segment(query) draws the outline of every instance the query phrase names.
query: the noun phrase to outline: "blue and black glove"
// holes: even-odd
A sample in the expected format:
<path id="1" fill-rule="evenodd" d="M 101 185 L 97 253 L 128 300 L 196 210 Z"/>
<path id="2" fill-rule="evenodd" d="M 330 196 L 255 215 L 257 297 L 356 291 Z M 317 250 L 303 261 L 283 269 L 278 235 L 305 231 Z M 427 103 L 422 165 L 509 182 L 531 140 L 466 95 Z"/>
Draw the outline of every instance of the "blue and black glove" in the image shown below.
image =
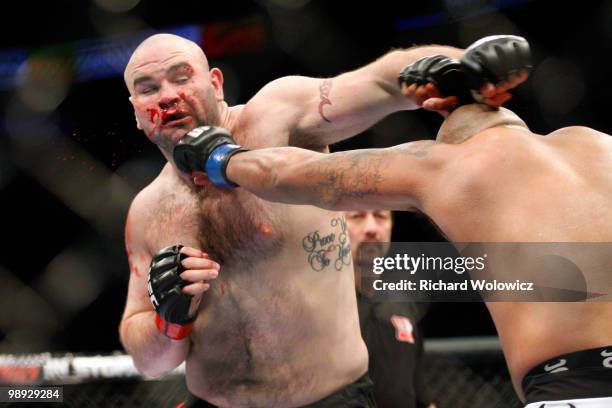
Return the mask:
<path id="1" fill-rule="evenodd" d="M 195 171 L 205 172 L 209 180 L 216 186 L 222 188 L 233 188 L 238 186 L 229 180 L 226 175 L 227 164 L 233 155 L 240 152 L 249 151 L 246 148 L 236 145 L 229 131 L 221 127 L 205 126 L 195 128 L 186 134 L 178 143 L 174 148 L 173 155 L 176 166 L 182 171 L 188 173 Z"/>

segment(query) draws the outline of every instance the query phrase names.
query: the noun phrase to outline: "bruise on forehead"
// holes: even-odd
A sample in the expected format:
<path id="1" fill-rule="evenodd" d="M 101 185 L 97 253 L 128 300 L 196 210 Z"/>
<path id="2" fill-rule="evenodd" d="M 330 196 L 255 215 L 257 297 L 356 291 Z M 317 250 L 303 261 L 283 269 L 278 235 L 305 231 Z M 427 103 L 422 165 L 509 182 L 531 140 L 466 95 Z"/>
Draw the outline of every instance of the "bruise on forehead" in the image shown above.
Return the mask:
<path id="1" fill-rule="evenodd" d="M 162 33 L 153 35 L 147 38 L 136 47 L 129 60 L 124 71 L 124 80 L 129 90 L 133 89 L 132 87 L 130 75 L 134 65 L 138 62 L 138 58 L 142 55 L 142 53 L 156 47 L 172 45 L 174 47 L 179 51 L 183 51 L 193 56 L 201 62 L 204 70 L 208 72 L 209 68 L 207 59 L 202 49 L 197 44 L 190 40 L 173 34 L 166 34 Z"/>

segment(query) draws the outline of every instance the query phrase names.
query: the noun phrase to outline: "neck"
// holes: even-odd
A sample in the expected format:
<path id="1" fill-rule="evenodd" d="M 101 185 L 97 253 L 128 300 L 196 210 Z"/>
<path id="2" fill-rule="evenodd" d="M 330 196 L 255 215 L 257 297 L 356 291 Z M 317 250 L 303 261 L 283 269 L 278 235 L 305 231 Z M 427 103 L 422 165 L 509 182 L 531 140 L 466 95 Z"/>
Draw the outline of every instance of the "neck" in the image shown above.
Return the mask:
<path id="1" fill-rule="evenodd" d="M 484 104 L 470 104 L 461 106 L 457 109 L 444 121 L 439 130 L 436 139 L 437 142 L 450 144 L 458 144 L 462 143 L 471 137 L 485 130 L 496 127 L 505 126 L 513 126 L 522 128 L 528 130 L 527 126 L 518 116 L 508 109 L 502 108 L 493 108 Z"/>
<path id="2" fill-rule="evenodd" d="M 228 104 L 224 100 L 219 103 L 219 118 L 220 122 L 218 126 L 225 128 L 231 131 L 233 129 L 235 120 L 235 114 L 233 114 L 234 110 L 228 106 Z"/>

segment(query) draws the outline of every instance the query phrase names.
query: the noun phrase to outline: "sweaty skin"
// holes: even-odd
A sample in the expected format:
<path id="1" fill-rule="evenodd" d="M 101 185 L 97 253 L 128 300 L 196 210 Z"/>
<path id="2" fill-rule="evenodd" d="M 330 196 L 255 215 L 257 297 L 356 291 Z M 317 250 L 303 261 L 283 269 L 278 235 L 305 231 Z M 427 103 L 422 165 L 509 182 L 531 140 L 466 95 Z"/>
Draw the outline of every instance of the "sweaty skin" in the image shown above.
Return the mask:
<path id="1" fill-rule="evenodd" d="M 367 370 L 367 351 L 360 335 L 349 241 L 343 214 L 310 206 L 294 206 L 265 202 L 242 189 L 220 190 L 206 183 L 192 184 L 199 175 L 179 173 L 172 160 L 172 148 L 184 134 L 195 127 L 210 124 L 229 129 L 237 143 L 253 148 L 294 145 L 325 152 L 327 145 L 359 133 L 393 111 L 418 108 L 415 102 L 403 96 L 397 86 L 397 72 L 422 56 L 444 53 L 458 59 L 462 51 L 448 47 L 426 47 L 392 52 L 366 67 L 327 80 L 299 77 L 284 77 L 267 85 L 245 105 L 229 107 L 223 99 L 223 74 L 216 68 L 210 68 L 200 48 L 191 42 L 172 35 L 156 35 L 146 40 L 135 50 L 124 75 L 138 126 L 158 146 L 168 162 L 158 177 L 133 200 L 126 226 L 126 242 L 131 270 L 127 302 L 120 328 L 121 341 L 142 373 L 157 377 L 186 360 L 186 379 L 189 390 L 197 396 L 221 407 L 295 407 L 312 403 L 357 380 Z M 178 243 L 186 245 L 184 265 L 188 270 L 180 276 L 191 283 L 182 290 L 201 301 L 192 333 L 184 340 L 169 340 L 155 329 L 153 308 L 147 294 L 147 270 L 152 256 L 162 248 Z"/>
<path id="2" fill-rule="evenodd" d="M 359 210 L 374 208 L 420 211 L 428 215 L 450 240 L 456 242 L 612 242 L 612 215 L 609 210 L 612 204 L 612 140 L 610 136 L 585 127 L 570 127 L 557 130 L 544 137 L 531 133 L 520 119 L 507 110 L 492 110 L 481 105 L 469 105 L 457 109 L 445 122 L 438 135 L 438 142 L 424 141 L 409 143 L 391 148 L 344 152 L 325 155 L 293 148 L 267 149 L 235 155 L 229 163 L 227 173 L 229 178 L 251 192 L 270 200 L 289 203 L 313 204 L 328 209 Z M 562 354 L 612 344 L 612 303 L 599 301 L 579 303 L 520 302 L 491 302 L 487 304 L 498 330 L 515 389 L 522 399 L 521 380 L 530 369 L 539 363 Z M 612 264 L 612 254 L 608 251 L 601 253 L 563 253 L 583 271 L 587 283 L 611 288 L 612 277 L 601 273 L 602 267 Z M 517 272 L 522 270 L 519 256 L 507 260 Z"/>

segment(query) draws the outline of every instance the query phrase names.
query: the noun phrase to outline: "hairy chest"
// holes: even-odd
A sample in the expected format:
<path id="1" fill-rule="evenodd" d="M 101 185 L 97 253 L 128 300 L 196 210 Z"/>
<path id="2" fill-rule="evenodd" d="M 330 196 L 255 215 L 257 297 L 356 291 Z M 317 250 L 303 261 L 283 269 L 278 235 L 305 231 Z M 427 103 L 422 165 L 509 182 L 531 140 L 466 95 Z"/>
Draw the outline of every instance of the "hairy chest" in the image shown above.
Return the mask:
<path id="1" fill-rule="evenodd" d="M 255 197 L 236 190 L 214 190 L 197 193 L 176 188 L 175 192 L 160 195 L 158 204 L 151 215 L 147 233 L 147 240 L 153 254 L 163 247 L 179 243 L 195 247 L 209 254 L 211 258 L 227 267 L 242 265 L 247 262 L 251 265 L 263 259 L 272 257 L 280 251 L 284 241 L 283 214 Z"/>

